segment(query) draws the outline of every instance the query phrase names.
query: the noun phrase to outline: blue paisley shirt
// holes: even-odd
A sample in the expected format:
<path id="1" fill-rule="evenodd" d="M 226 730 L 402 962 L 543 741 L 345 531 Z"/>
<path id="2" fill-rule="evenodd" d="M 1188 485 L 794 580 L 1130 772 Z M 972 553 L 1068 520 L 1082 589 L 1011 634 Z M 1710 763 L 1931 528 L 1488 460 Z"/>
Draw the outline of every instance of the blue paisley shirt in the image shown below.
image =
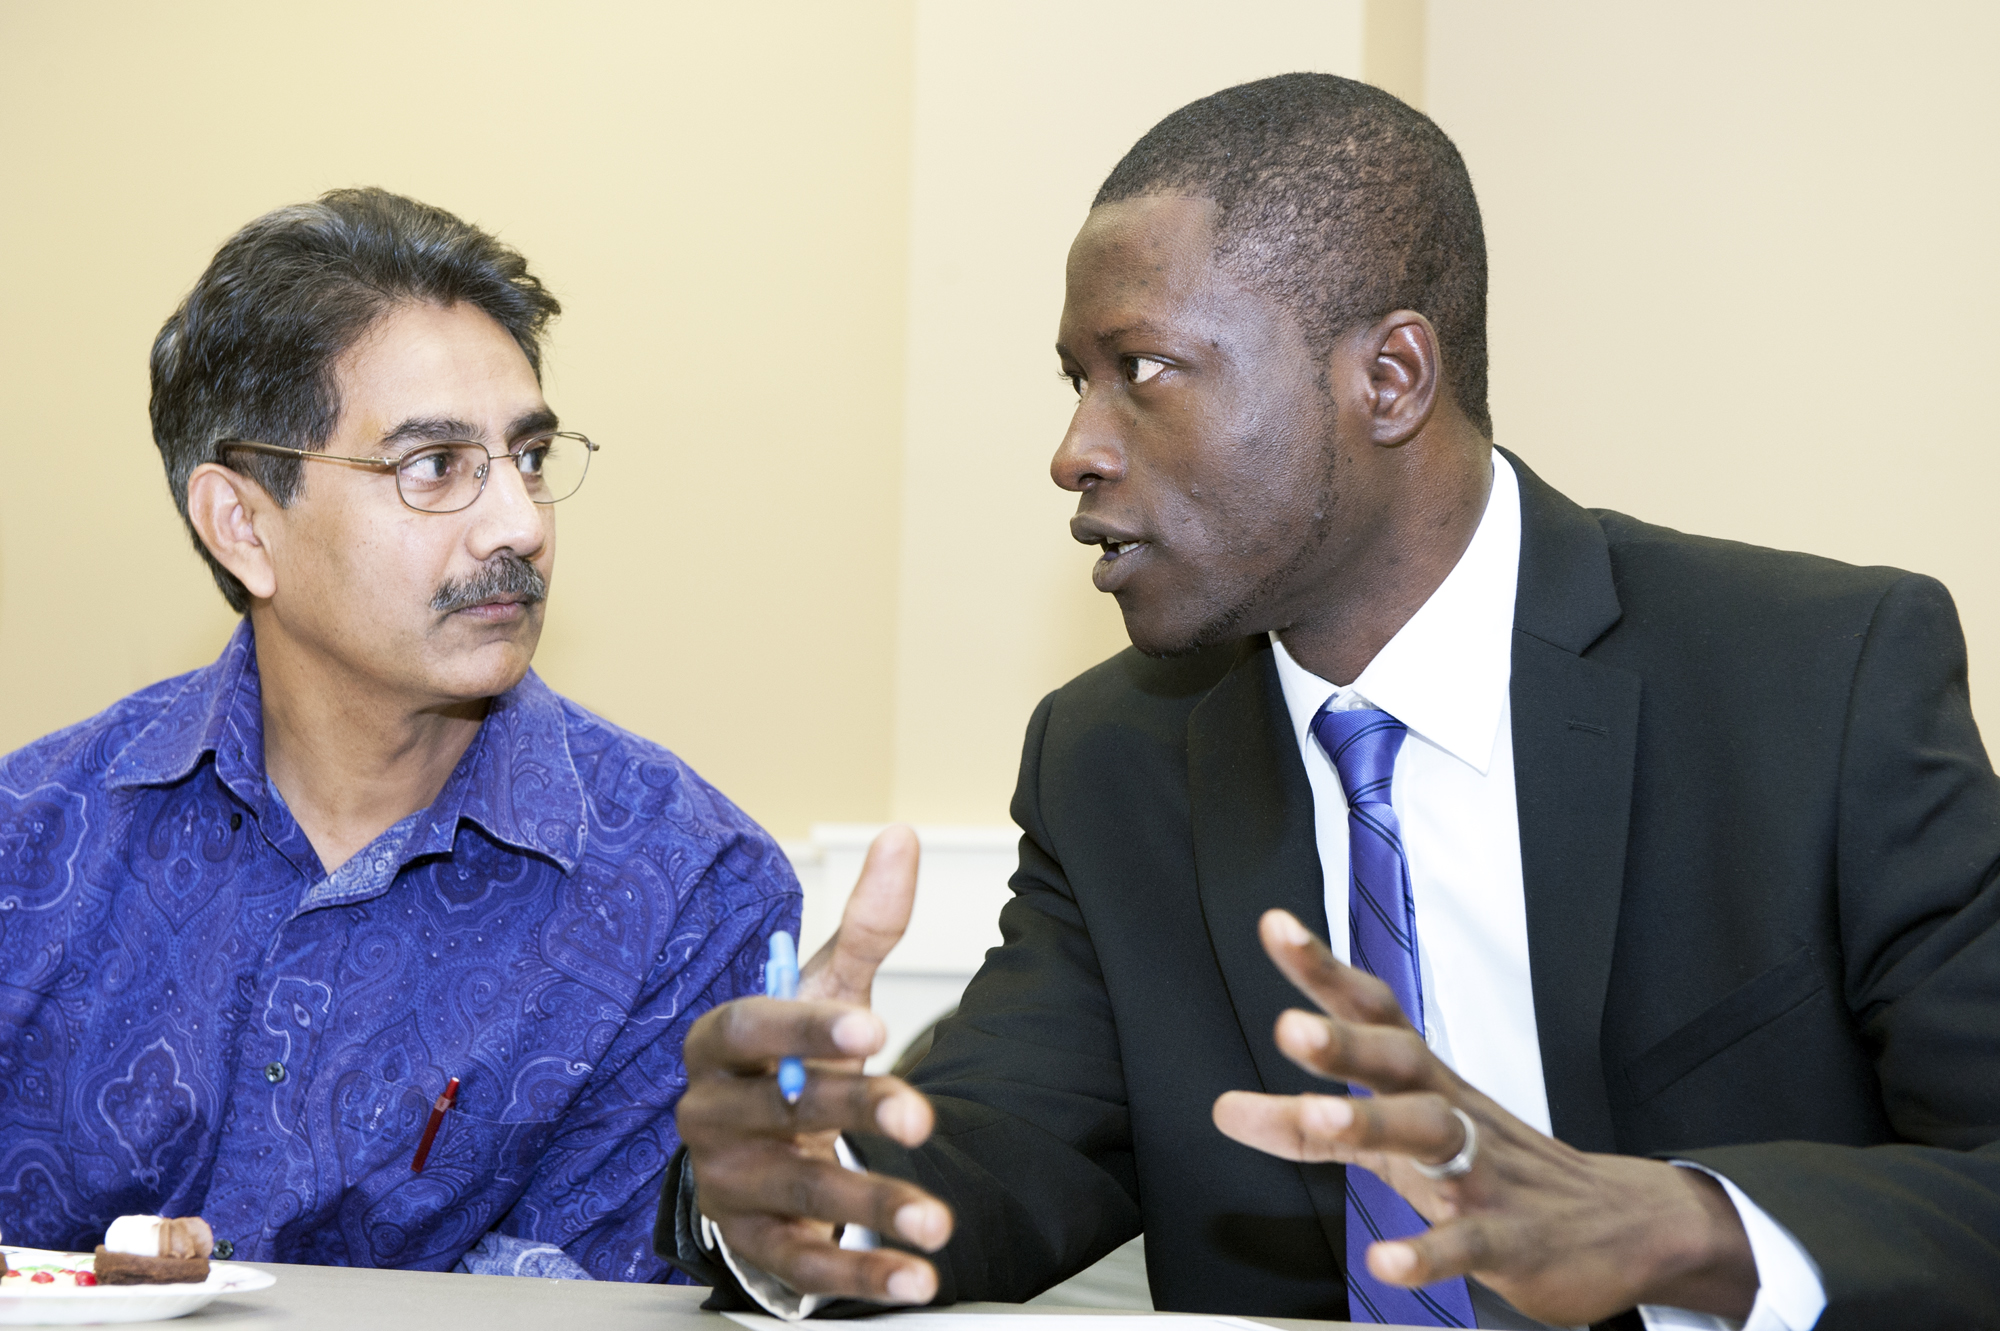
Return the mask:
<path id="1" fill-rule="evenodd" d="M 9 1242 L 87 1251 L 120 1213 L 202 1214 L 242 1259 L 430 1269 L 527 1270 L 625 1280 L 669 1279 L 650 1242 L 662 1171 L 678 1144 L 672 1113 L 685 1084 L 681 1047 L 690 1024 L 711 1006 L 758 989 L 769 933 L 797 929 L 801 900 L 793 871 L 771 837 L 673 755 L 556 696 L 533 674 L 498 700 L 439 797 L 329 875 L 264 773 L 258 669 L 247 621 L 213 666 L 151 687 L 0 760 L 0 1228 Z M 452 1075 L 463 1083 L 421 1174 L 410 1166 L 434 1100 Z"/>

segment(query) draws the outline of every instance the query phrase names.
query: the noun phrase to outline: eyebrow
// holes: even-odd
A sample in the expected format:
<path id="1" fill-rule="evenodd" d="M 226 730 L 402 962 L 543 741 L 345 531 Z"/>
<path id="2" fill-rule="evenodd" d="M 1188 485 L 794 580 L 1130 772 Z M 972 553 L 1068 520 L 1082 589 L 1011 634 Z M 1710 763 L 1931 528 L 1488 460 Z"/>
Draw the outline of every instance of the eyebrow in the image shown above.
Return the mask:
<path id="1" fill-rule="evenodd" d="M 461 420 L 448 417 L 423 417 L 406 419 L 384 434 L 379 442 L 385 446 L 396 444 L 417 444 L 469 439 L 477 435 L 477 428 Z"/>
<path id="2" fill-rule="evenodd" d="M 482 433 L 478 427 L 458 418 L 442 416 L 408 418 L 381 436 L 380 444 L 385 447 L 398 444 L 413 445 L 460 440 L 477 441 Z M 559 424 L 558 416 L 545 406 L 522 414 L 508 426 L 505 437 L 510 444 L 531 436 L 555 430 Z"/>
<path id="3" fill-rule="evenodd" d="M 1138 335 L 1163 338 L 1172 336 L 1172 330 L 1147 320 L 1138 320 L 1100 331 L 1092 335 L 1091 342 L 1099 346 L 1130 336 Z M 1054 347 L 1059 356 L 1074 355 L 1067 343 L 1058 340 Z"/>
<path id="4" fill-rule="evenodd" d="M 1162 325 L 1146 320 L 1138 320 L 1105 330 L 1096 335 L 1095 340 L 1100 344 L 1117 340 L 1124 337 L 1135 335 L 1141 335 L 1153 337 L 1166 337 L 1171 335 L 1172 330 Z"/>
<path id="5" fill-rule="evenodd" d="M 509 427 L 506 436 L 510 444 L 532 436 L 555 431 L 559 425 L 559 417 L 551 410 L 545 406 L 520 415 Z"/>

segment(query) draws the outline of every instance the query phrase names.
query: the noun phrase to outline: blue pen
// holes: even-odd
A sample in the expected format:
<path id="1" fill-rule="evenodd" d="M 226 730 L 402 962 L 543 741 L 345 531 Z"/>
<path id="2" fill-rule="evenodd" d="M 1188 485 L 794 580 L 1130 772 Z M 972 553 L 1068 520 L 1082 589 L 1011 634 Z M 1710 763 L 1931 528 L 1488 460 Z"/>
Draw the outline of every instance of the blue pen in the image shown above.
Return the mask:
<path id="1" fill-rule="evenodd" d="M 792 936 L 784 931 L 777 931 L 769 939 L 769 958 L 765 971 L 765 992 L 767 997 L 790 1000 L 796 998 L 799 975 L 796 947 Z M 806 1069 L 798 1057 L 786 1057 L 780 1061 L 777 1076 L 779 1090 L 788 1104 L 796 1104 L 803 1093 L 806 1083 Z"/>

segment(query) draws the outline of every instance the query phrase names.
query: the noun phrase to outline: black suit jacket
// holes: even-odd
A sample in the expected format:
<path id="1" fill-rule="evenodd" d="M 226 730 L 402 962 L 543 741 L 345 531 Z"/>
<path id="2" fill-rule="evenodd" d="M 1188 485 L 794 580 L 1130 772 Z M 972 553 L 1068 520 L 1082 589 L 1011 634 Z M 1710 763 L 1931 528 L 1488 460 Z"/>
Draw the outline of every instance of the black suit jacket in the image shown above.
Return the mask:
<path id="1" fill-rule="evenodd" d="M 2000 1324 L 2000 790 L 1969 713 L 1962 639 L 1948 595 L 1931 579 L 1684 535 L 1571 504 L 1516 461 L 1525 511 L 1510 693 L 1534 1001 L 1554 1133 L 1582 1149 L 1693 1158 L 1726 1174 L 1802 1241 L 1821 1266 L 1830 1301 L 1824 1328 Z M 1155 1301 L 1171 1310 L 1342 1317 L 1343 1183 L 1339 1166 L 1299 1166 L 1238 1146 L 1214 1130 L 1209 1111 L 1225 1089 L 1325 1090 L 1276 1052 L 1272 1023 L 1298 1000 L 1260 951 L 1254 923 L 1275 905 L 1326 931 L 1311 798 L 1266 641 L 1258 638 L 1171 662 L 1124 652 L 1046 698 L 1030 723 L 1013 813 L 1025 832 L 1003 936 L 913 1079 L 937 1105 L 938 1132 L 918 1151 L 863 1138 L 870 1167 L 914 1179 L 956 1208 L 959 1229 L 940 1259 L 941 1299 L 1026 1299 L 1143 1230 Z"/>

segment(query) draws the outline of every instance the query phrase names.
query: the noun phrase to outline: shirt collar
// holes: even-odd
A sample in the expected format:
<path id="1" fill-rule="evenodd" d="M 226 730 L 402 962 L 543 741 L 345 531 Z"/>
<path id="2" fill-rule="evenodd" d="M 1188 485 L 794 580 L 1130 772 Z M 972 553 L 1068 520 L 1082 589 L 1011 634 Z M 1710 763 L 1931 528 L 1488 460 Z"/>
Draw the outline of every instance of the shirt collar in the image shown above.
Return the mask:
<path id="1" fill-rule="evenodd" d="M 1416 734 L 1485 775 L 1490 765 L 1499 726 L 1506 713 L 1511 672 L 1512 625 L 1521 543 L 1519 481 L 1505 457 L 1492 450 L 1493 481 L 1487 507 L 1467 549 L 1447 577 L 1349 686 L 1339 687 L 1299 666 L 1273 634 L 1274 656 L 1287 706 L 1303 745 L 1313 718 L 1330 700 L 1337 707 L 1363 703 L 1385 710 Z"/>
<path id="2" fill-rule="evenodd" d="M 217 661 L 186 676 L 183 686 L 166 707 L 115 756 L 105 774 L 109 789 L 172 784 L 184 779 L 210 754 L 244 759 L 252 770 L 258 795 L 249 802 L 260 808 L 263 767 L 261 733 L 261 699 L 250 623 L 242 619 Z"/>
<path id="3" fill-rule="evenodd" d="M 492 700 L 481 729 L 430 808 L 417 816 L 397 858 L 402 864 L 421 855 L 450 853 L 461 819 L 470 820 L 511 848 L 551 858 L 568 873 L 581 855 L 585 823 L 583 787 L 568 746 L 566 718 L 561 700 L 531 670 L 517 686 Z M 266 805 L 260 688 L 252 629 L 245 618 L 216 662 L 190 675 L 162 713 L 140 731 L 111 762 L 105 782 L 112 789 L 175 784 L 190 776 L 207 755 L 214 755 L 219 779 L 261 817 Z"/>
<path id="4" fill-rule="evenodd" d="M 582 855 L 586 824 L 583 786 L 568 745 L 568 724 L 562 701 L 532 670 L 514 688 L 492 700 L 479 733 L 440 794 L 414 828 L 402 856 L 405 862 L 423 854 L 450 853 L 460 820 L 474 822 L 495 839 L 523 852 L 546 856 L 569 873 Z"/>

